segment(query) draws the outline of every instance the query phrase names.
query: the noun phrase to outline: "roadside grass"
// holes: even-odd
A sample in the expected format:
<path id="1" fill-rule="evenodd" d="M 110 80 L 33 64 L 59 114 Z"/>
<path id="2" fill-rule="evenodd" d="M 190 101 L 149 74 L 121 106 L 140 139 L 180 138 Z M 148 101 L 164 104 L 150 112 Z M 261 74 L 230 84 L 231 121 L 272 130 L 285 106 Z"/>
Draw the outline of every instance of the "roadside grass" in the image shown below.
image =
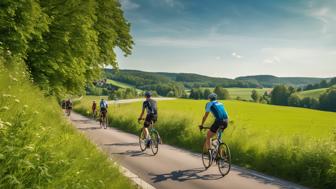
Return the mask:
<path id="1" fill-rule="evenodd" d="M 322 89 L 317 89 L 309 90 L 296 93 L 302 98 L 306 97 L 310 97 L 318 99 L 320 96 L 320 95 L 324 93 L 328 88 L 320 88 Z"/>
<path id="2" fill-rule="evenodd" d="M 224 139 L 230 146 L 233 156 L 233 162 L 238 165 L 276 176 L 308 186 L 316 188 L 336 188 L 336 113 L 289 107 L 268 105 L 237 101 L 224 101 L 227 109 L 230 115 L 230 123 L 229 127 L 224 134 Z M 163 142 L 181 147 L 196 152 L 200 152 L 205 133 L 201 133 L 196 126 L 200 123 L 206 101 L 202 100 L 180 100 L 162 101 L 158 102 L 159 110 L 159 120 L 156 125 L 163 139 Z M 141 102 L 128 104 L 110 105 L 109 110 L 109 119 L 111 126 L 137 135 L 141 127 L 136 120 L 141 108 Z M 89 109 L 91 101 L 85 97 L 75 108 L 76 111 L 86 115 L 90 114 Z M 206 123 L 211 124 L 211 120 Z"/>
<path id="3" fill-rule="evenodd" d="M 61 110 L 55 99 L 51 97 L 45 97 L 40 90 L 29 81 L 26 71 L 19 63 L 8 64 L 5 69 L 4 64 L 0 58 L 0 188 L 12 189 L 17 188 L 69 188 L 73 189 L 98 188 L 135 188 L 130 181 L 119 172 L 119 168 L 110 161 L 107 156 L 98 150 L 85 136 L 81 134 L 65 119 Z"/>

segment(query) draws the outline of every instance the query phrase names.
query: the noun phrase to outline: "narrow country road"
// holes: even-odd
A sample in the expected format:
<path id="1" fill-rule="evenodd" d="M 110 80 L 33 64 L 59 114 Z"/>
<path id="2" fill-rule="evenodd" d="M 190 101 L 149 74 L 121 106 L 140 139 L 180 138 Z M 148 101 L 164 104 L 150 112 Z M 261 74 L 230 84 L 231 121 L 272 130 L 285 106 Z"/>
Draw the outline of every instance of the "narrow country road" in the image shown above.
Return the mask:
<path id="1" fill-rule="evenodd" d="M 152 156 L 150 149 L 143 153 L 139 150 L 138 137 L 132 134 L 126 133 L 112 128 L 104 129 L 99 129 L 99 123 L 72 112 L 70 119 L 74 126 L 85 134 L 91 141 L 99 146 L 115 160 L 121 165 L 125 167 L 145 181 L 158 189 L 211 189 L 220 189 L 224 188 L 229 189 L 266 189 L 305 188 L 300 186 L 255 172 L 247 170 L 234 166 L 229 175 L 221 177 L 216 166 L 211 167 L 209 170 L 204 170 L 201 160 L 200 155 L 167 145 L 160 145 L 159 152 L 156 156 Z"/>

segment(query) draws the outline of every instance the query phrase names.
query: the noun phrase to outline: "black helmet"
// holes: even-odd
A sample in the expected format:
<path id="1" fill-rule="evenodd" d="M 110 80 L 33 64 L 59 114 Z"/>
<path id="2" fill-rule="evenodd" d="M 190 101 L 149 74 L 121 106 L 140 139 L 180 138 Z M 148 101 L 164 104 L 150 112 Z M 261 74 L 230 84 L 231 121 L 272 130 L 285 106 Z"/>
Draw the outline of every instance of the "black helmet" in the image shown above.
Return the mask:
<path id="1" fill-rule="evenodd" d="M 150 91 L 146 91 L 144 94 L 146 98 L 147 96 L 147 98 L 152 96 L 152 93 Z"/>
<path id="2" fill-rule="evenodd" d="M 215 93 L 211 93 L 208 97 L 208 99 L 212 100 L 210 101 L 217 100 L 217 94 Z"/>

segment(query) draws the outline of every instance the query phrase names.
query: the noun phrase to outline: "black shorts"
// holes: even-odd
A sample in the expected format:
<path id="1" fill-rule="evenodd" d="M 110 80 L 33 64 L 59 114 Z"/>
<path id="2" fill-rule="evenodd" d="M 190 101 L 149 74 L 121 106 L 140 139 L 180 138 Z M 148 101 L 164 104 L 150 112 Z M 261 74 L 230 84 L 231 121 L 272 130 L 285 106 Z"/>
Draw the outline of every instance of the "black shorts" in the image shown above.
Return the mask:
<path id="1" fill-rule="evenodd" d="M 225 120 L 215 120 L 215 121 L 212 125 L 210 129 L 210 131 L 213 131 L 211 132 L 216 133 L 219 128 L 224 130 L 225 129 L 226 129 L 228 125 L 228 121 L 227 119 Z"/>
<path id="2" fill-rule="evenodd" d="M 157 115 L 153 114 L 147 114 L 146 119 L 145 117 L 144 127 L 149 127 L 152 122 L 155 123 L 157 120 Z"/>

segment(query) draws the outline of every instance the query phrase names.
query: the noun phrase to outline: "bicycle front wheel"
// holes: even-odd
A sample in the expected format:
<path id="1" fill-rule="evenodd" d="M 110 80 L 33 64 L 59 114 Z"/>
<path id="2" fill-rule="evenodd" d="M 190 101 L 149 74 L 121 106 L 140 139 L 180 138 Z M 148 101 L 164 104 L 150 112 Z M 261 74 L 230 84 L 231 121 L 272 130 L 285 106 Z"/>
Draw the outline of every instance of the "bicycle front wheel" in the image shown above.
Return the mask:
<path id="1" fill-rule="evenodd" d="M 159 135 L 157 131 L 153 131 L 151 134 L 151 144 L 150 146 L 154 156 L 155 155 L 158 153 L 159 147 Z"/>
<path id="2" fill-rule="evenodd" d="M 206 144 L 205 142 L 207 141 L 205 141 L 202 149 L 202 162 L 205 168 L 206 169 L 207 169 L 211 166 L 212 162 L 211 153 L 210 155 L 209 150 L 206 150 Z"/>
<path id="3" fill-rule="evenodd" d="M 141 151 L 145 151 L 146 150 L 146 146 L 147 144 L 146 143 L 146 139 L 145 135 L 143 131 L 143 129 L 141 129 L 139 136 L 139 144 Z"/>
<path id="4" fill-rule="evenodd" d="M 223 143 L 221 144 L 220 144 L 218 152 L 218 165 L 219 171 L 223 177 L 224 176 L 226 175 L 230 172 L 231 166 L 231 156 L 229 148 L 227 144 Z"/>

